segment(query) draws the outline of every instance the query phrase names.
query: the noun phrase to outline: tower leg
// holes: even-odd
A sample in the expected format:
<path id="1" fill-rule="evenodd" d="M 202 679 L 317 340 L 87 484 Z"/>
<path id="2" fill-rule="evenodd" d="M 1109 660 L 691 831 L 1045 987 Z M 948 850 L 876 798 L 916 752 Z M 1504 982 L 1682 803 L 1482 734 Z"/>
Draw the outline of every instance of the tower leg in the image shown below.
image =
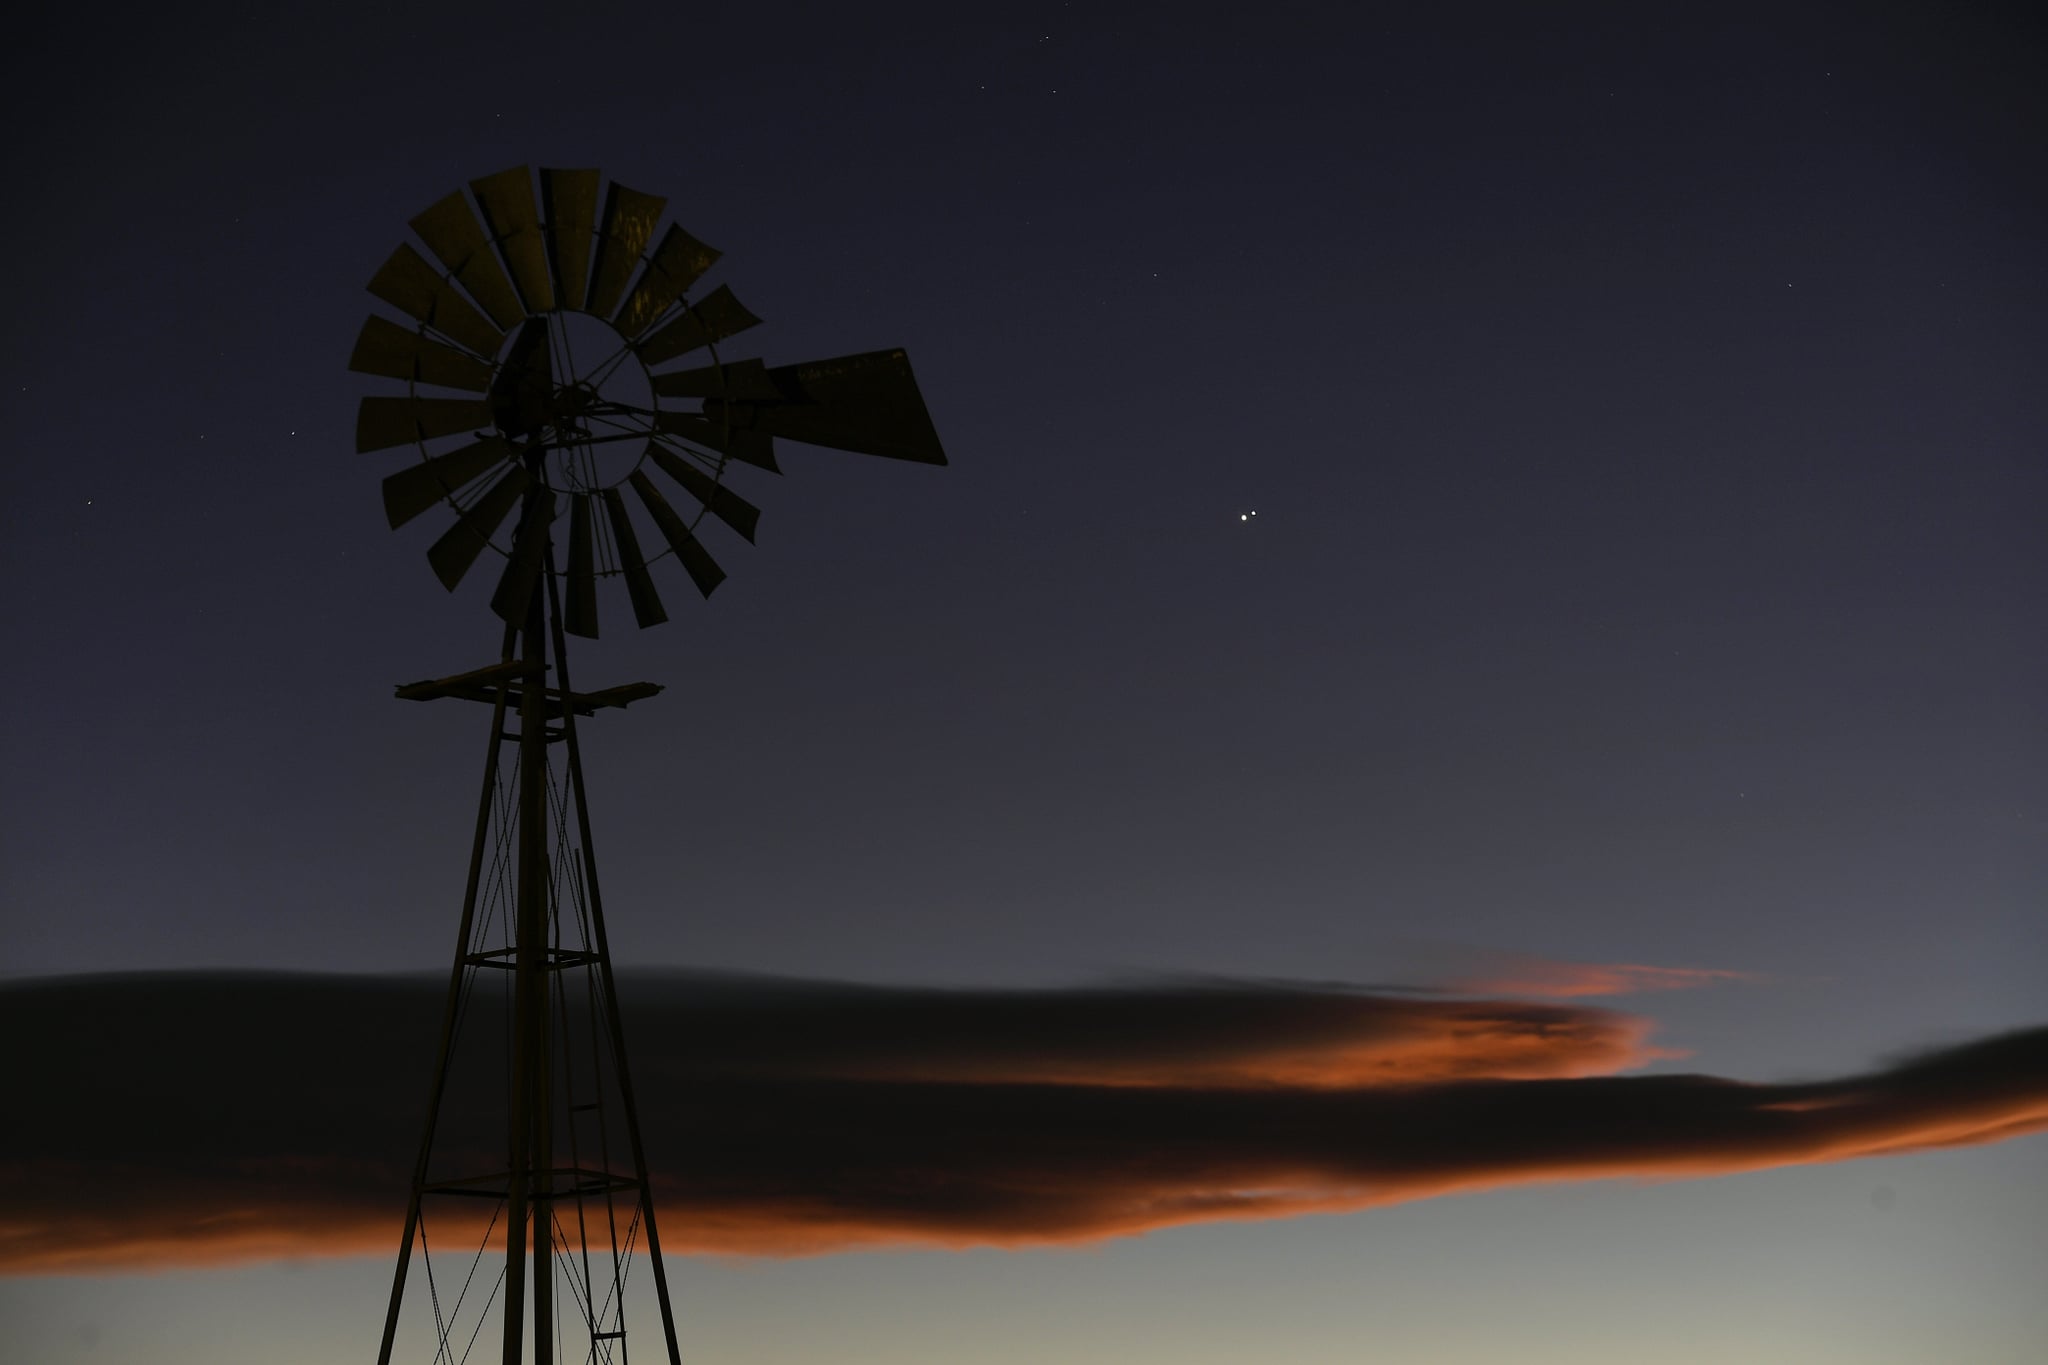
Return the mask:
<path id="1" fill-rule="evenodd" d="M 562 723 L 577 820 L 592 939 L 616 1077 L 623 1110 L 669 1364 L 681 1365 L 672 1306 L 659 1240 L 653 1198 L 629 1068 L 604 920 L 573 708 L 565 707 Z M 551 554 L 546 567 L 545 581 L 561 690 L 566 697 L 572 690 L 560 610 L 556 574 Z"/>
<path id="2" fill-rule="evenodd" d="M 529 1221 L 531 1230 L 536 1365 L 548 1365 L 553 1327 L 548 1313 L 552 1268 L 546 1173 L 534 1169 L 551 1118 L 545 1085 L 546 1029 L 550 994 L 548 937 L 552 900 L 548 867 L 546 650 L 540 594 L 535 593 L 521 641 L 526 668 L 521 688 L 519 751 L 520 773 L 511 1116 L 511 1158 L 508 1185 L 503 1365 L 520 1365 L 525 1327 L 525 1298 Z"/>
<path id="3" fill-rule="evenodd" d="M 446 998 L 427 1113 L 414 1172 L 378 1358 L 378 1365 L 390 1365 L 413 1244 L 418 1231 L 422 1200 L 442 1100 L 445 1093 L 470 944 L 498 776 L 498 761 L 506 710 L 505 692 L 501 687 L 493 704 L 491 729 L 450 982 Z M 511 661 L 515 633 L 508 627 L 501 649 L 501 662 Z"/>

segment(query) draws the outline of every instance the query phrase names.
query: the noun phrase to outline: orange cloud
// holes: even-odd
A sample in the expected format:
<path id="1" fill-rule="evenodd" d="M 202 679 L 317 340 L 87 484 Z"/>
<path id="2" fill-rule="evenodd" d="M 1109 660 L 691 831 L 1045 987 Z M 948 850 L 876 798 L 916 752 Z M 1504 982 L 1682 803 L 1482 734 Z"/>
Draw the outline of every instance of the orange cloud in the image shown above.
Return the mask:
<path id="1" fill-rule="evenodd" d="M 1724 969 L 1662 967 L 1649 965 L 1580 963 L 1509 954 L 1485 954 L 1491 966 L 1485 971 L 1457 982 L 1455 989 L 1472 994 L 1554 998 L 1600 997 L 1758 981 L 1754 974 Z"/>
<path id="2" fill-rule="evenodd" d="M 826 1055 L 829 1044 L 812 1044 L 800 1074 L 873 1080 L 1158 1088 L 1340 1088 L 1413 1084 L 1454 1079 L 1566 1077 L 1614 1073 L 1668 1055 L 1648 1042 L 1652 1021 L 1618 1012 L 1504 1000 L 1475 1001 L 1392 998 L 1328 989 L 1312 992 L 1269 984 L 1252 987 L 1212 985 L 1145 992 L 1157 1017 L 1138 1024 L 1119 1020 L 1135 1003 L 1126 993 L 1074 991 L 1023 996 L 952 994 L 952 1019 L 943 1039 L 903 1040 L 904 1046 L 881 1046 L 867 1034 L 842 1039 L 842 1055 Z M 1034 1035 L 1029 1018 L 974 1018 L 1017 1010 L 1030 1014 L 1084 1016 Z"/>
<path id="3" fill-rule="evenodd" d="M 1022 1246 L 1087 1242 L 1195 1222 L 1332 1212 L 1519 1183 L 1614 1178 L 1685 1178 L 2007 1140 L 2048 1128 L 2048 1028 L 1987 1039 L 1861 1075 L 1802 1084 L 1755 1085 L 1705 1076 L 1593 1074 L 1645 1056 L 1644 1021 L 1585 1006 L 1406 998 L 1255 983 L 1178 984 L 1038 992 L 896 990 L 817 983 L 667 976 L 627 983 L 629 1019 L 665 1243 L 672 1251 L 784 1255 L 878 1246 Z M 16 1092 L 60 1096 L 0 1129 L 0 1272 L 67 1273 L 394 1252 L 438 991 L 430 980 L 190 975 L 0 985 L 0 1029 L 36 1040 Z M 435 1227 L 444 1244 L 481 1237 L 487 1213 Z M 490 1150 L 489 1134 L 448 1129 L 449 1142 Z"/>

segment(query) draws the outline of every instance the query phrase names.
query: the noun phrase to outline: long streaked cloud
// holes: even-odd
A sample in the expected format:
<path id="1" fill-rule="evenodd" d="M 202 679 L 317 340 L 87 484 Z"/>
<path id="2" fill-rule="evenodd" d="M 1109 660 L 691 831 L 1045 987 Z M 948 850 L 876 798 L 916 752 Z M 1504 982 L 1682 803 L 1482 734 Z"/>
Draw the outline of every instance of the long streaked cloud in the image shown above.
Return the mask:
<path id="1" fill-rule="evenodd" d="M 1516 1183 L 1620 1177 L 1679 1178 L 1990 1142 L 2048 1129 L 2048 1028 L 1984 1039 L 1857 1075 L 1800 1084 L 1751 1084 L 1701 1075 L 1611 1075 L 1655 1055 L 1643 1018 L 1575 1003 L 1429 997 L 1257 982 L 1174 982 L 1048 991 L 963 991 L 664 973 L 629 979 L 623 990 L 666 1247 L 729 1254 L 792 1254 L 881 1245 L 1036 1245 L 1083 1242 L 1193 1222 L 1336 1211 Z M 0 1272 L 61 1273 L 394 1250 L 438 1017 L 440 984 L 429 979 L 186 973 L 18 982 L 0 986 L 0 1026 L 14 1045 L 12 1120 L 0 1130 Z M 447 1145 L 489 1151 L 489 1134 L 448 1121 Z"/>
<path id="2" fill-rule="evenodd" d="M 1485 965 L 1460 975 L 1456 988 L 1467 994 L 1554 998 L 1608 997 L 1660 991 L 1681 990 L 1760 981 L 1756 974 L 1724 969 L 1679 967 L 1618 963 L 1588 963 L 1549 959 L 1530 955 L 1489 952 L 1476 955 Z"/>

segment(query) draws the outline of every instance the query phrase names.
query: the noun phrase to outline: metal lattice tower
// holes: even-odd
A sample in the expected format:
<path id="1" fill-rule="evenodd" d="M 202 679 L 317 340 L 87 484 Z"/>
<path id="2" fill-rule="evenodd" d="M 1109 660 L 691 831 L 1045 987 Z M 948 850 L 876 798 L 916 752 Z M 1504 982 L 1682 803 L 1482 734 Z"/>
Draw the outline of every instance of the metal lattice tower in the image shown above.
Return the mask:
<path id="1" fill-rule="evenodd" d="M 405 383 L 405 392 L 362 399 L 357 450 L 415 449 L 419 460 L 383 480 L 385 510 L 394 529 L 445 506 L 454 520 L 427 551 L 436 576 L 453 592 L 487 549 L 504 560 L 490 605 L 504 626 L 495 664 L 397 689 L 403 699 L 470 699 L 491 709 L 484 776 L 433 1079 L 378 1358 L 460 1362 L 495 1328 L 505 1364 L 627 1360 L 626 1289 L 635 1264 L 649 1266 L 670 1365 L 681 1363 L 593 854 L 577 721 L 659 693 L 649 682 L 578 693 L 571 683 L 566 637 L 598 637 L 598 582 L 622 578 L 639 627 L 667 620 L 651 565 L 671 556 L 707 598 L 725 574 L 698 535 L 706 517 L 751 542 L 759 512 L 727 483 L 735 465 L 776 473 L 775 438 L 930 464 L 946 462 L 905 354 L 899 349 L 781 367 L 721 355 L 720 343 L 758 323 L 724 285 L 692 296 L 719 254 L 671 223 L 657 239 L 666 203 L 583 170 L 541 170 L 518 167 L 470 183 L 410 220 L 425 253 L 402 243 L 370 280 L 370 292 L 409 321 L 373 315 L 361 330 L 349 368 Z M 566 522 L 566 563 L 557 563 L 556 530 Z"/>

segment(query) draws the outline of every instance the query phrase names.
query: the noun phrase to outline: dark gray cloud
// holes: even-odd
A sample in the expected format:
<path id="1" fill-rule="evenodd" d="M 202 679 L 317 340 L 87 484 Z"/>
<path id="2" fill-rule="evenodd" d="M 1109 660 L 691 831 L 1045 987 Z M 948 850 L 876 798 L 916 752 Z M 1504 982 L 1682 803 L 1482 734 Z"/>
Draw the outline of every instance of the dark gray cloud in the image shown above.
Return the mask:
<path id="1" fill-rule="evenodd" d="M 1931 1053 L 1864 1074 L 1803 1084 L 1750 1084 L 1698 1075 L 1606 1075 L 1652 1055 L 1640 1017 L 1573 1004 L 1421 997 L 1262 982 L 1176 981 L 1045 991 L 948 990 L 671 973 L 630 976 L 621 988 L 668 1247 L 777 1254 L 886 1243 L 1013 1244 L 1090 1240 L 1192 1221 L 1342 1209 L 1529 1180 L 1692 1176 L 1998 1140 L 2048 1127 L 2048 1028 L 2024 1031 Z M 0 1140 L 0 1267 L 19 1272 L 176 1264 L 270 1255 L 386 1251 L 394 1244 L 428 1080 L 443 982 L 427 977 L 175 973 L 20 981 L 0 986 L 0 1025 L 15 1042 L 10 1119 Z M 487 1153 L 492 1124 L 448 1117 L 443 1148 Z M 488 1034 L 493 1005 L 479 996 L 465 1030 Z"/>

